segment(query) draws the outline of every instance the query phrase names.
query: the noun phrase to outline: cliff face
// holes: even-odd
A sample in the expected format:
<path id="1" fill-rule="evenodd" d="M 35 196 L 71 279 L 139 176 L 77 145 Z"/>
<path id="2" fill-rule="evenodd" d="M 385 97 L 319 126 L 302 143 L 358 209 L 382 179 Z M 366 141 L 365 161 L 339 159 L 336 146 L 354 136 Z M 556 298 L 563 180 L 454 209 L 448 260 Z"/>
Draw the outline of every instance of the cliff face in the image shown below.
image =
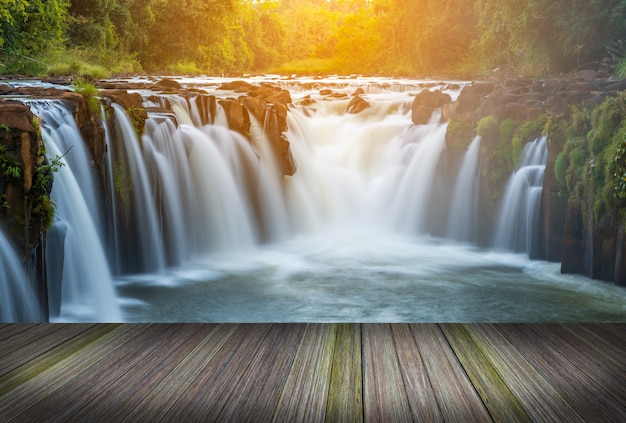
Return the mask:
<path id="1" fill-rule="evenodd" d="M 623 158 L 616 153 L 621 141 L 614 138 L 626 121 L 626 109 L 623 105 L 626 80 L 616 81 L 604 78 L 597 78 L 595 72 L 582 72 L 576 78 L 537 80 L 520 79 L 499 81 L 476 82 L 464 87 L 456 102 L 443 101 L 439 104 L 430 104 L 425 96 L 417 96 L 413 105 L 414 116 L 428 114 L 436 107 L 442 107 L 442 119 L 449 122 L 447 140 L 449 160 L 457 163 L 476 132 L 483 137 L 481 156 L 482 170 L 480 176 L 480 244 L 488 245 L 493 233 L 491 224 L 497 215 L 508 175 L 514 170 L 523 145 L 542 134 L 548 135 L 548 159 L 544 176 L 541 203 L 540 230 L 532 245 L 531 258 L 562 262 L 563 273 L 574 273 L 626 285 L 626 266 L 624 242 L 624 205 L 614 199 L 615 193 L 606 193 L 620 183 L 613 175 L 612 163 Z"/>
<path id="2" fill-rule="evenodd" d="M 39 173 L 43 158 L 43 144 L 37 128 L 37 121 L 28 108 L 19 102 L 9 101 L 0 101 L 0 213 L 5 231 L 12 240 L 23 257 L 26 271 L 36 283 L 36 288 L 43 316 L 48 314 L 45 305 L 47 301 L 45 266 L 45 221 L 47 212 L 44 208 L 50 187 L 39 184 L 41 178 Z"/>

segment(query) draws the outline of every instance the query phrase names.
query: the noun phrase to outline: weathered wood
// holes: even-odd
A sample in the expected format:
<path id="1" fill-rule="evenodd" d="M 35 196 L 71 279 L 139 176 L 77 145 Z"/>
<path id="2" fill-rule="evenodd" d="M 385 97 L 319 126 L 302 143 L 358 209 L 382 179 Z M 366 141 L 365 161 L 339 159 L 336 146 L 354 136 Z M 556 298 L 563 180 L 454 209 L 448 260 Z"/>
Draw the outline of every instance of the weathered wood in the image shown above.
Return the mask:
<path id="1" fill-rule="evenodd" d="M 284 386 L 278 406 L 272 420 L 276 422 L 324 422 L 326 417 L 326 406 L 336 338 L 337 326 L 325 324 L 311 324 L 307 327 L 297 351 L 288 379 Z"/>
<path id="2" fill-rule="evenodd" d="M 465 325 L 455 324 L 443 324 L 441 328 L 448 341 L 491 415 L 496 422 L 532 422 L 532 420 L 524 410 L 506 384 L 481 350 L 477 346 L 465 330 Z"/>
<path id="3" fill-rule="evenodd" d="M 622 371 L 626 371 L 626 332 L 621 330 L 618 325 L 573 324 L 562 325 L 570 334 L 586 344 L 603 360 L 609 361 L 616 366 Z"/>
<path id="4" fill-rule="evenodd" d="M 0 396 L 59 362 L 76 351 L 86 347 L 96 339 L 114 329 L 115 325 L 104 325 L 95 327 L 88 325 L 71 325 L 71 328 L 62 327 L 47 337 L 37 330 L 32 331 L 38 336 L 34 339 L 29 335 L 25 337 L 31 342 L 3 356 L 1 361 L 7 370 L 0 377 Z"/>
<path id="5" fill-rule="evenodd" d="M 363 422 L 362 369 L 361 344 L 361 335 L 360 324 L 338 324 L 337 332 L 328 398 L 327 413 L 327 422 Z"/>
<path id="6" fill-rule="evenodd" d="M 219 325 L 214 328 L 208 325 L 203 329 L 208 333 L 198 344 L 152 391 L 148 392 L 126 416 L 120 416 L 122 421 L 157 421 L 161 420 L 178 398 L 188 391 L 194 389 L 193 383 L 200 375 L 216 355 L 238 327 L 236 324 Z"/>
<path id="7" fill-rule="evenodd" d="M 234 391 L 238 389 L 239 381 L 247 371 L 254 352 L 261 348 L 266 338 L 271 326 L 266 324 L 259 325 L 242 325 L 231 335 L 213 358 L 191 383 L 192 388 L 185 391 L 171 406 L 164 417 L 164 421 L 201 421 L 205 422 L 216 421 L 219 414 L 225 406 L 236 407 L 231 398 Z"/>
<path id="8" fill-rule="evenodd" d="M 246 371 L 242 376 L 235 391 L 228 401 L 237 406 L 224 408 L 217 417 L 217 421 L 258 422 L 266 422 L 271 420 L 280 398 L 280 394 L 289 374 L 297 348 L 306 326 L 301 324 L 288 325 L 282 324 L 280 325 L 273 325 L 264 341 L 254 353 L 250 355 L 251 360 Z"/>
<path id="9" fill-rule="evenodd" d="M 89 330 L 94 325 L 82 324 L 42 324 L 40 325 L 27 325 L 27 330 L 19 333 L 4 340 L 0 344 L 0 357 L 2 357 L 0 364 L 0 376 L 36 358 L 61 345 L 69 339 L 77 336 Z M 3 378 L 0 378 L 0 383 L 2 383 Z"/>
<path id="10" fill-rule="evenodd" d="M 351 324 L 133 325 L 40 325 L 0 325 L 0 368 L 9 369 L 0 375 L 0 420 L 13 422 L 100 421 L 299 421 L 303 422 L 376 421 L 626 421 L 626 403 L 622 388 L 626 383 L 625 325 L 565 324 L 439 324 Z"/>
<path id="11" fill-rule="evenodd" d="M 116 336 L 119 325 L 97 325 L 79 337 L 67 338 L 66 342 L 27 363 L 5 376 L 0 384 L 0 415 L 4 416 L 7 420 L 23 414 L 27 416 L 26 420 L 31 419 L 32 410 L 40 408 L 48 401 L 58 407 L 61 404 L 65 405 L 75 398 L 75 402 L 82 403 L 82 389 L 71 390 L 67 388 L 59 395 L 59 388 L 77 381 L 82 388 L 82 384 L 94 382 L 90 379 L 86 378 L 85 371 L 92 368 L 94 362 L 110 347 L 109 341 Z M 131 338 L 127 338 L 114 347 L 119 347 Z M 19 407 L 11 406 L 18 403 Z"/>
<path id="12" fill-rule="evenodd" d="M 492 325 L 480 324 L 467 327 L 467 331 L 475 344 L 487 358 L 533 421 L 558 422 L 566 421 L 571 422 L 584 422 L 582 418 L 562 397 L 558 390 L 550 384 L 538 370 Z"/>
<path id="13" fill-rule="evenodd" d="M 394 324 L 391 325 L 399 362 L 403 377 L 411 410 L 413 421 L 418 422 L 444 422 L 443 417 L 439 408 L 430 380 L 428 373 L 410 328 L 408 324 Z"/>
<path id="14" fill-rule="evenodd" d="M 430 324 L 412 324 L 411 328 L 417 345 L 426 368 L 441 411 L 445 421 L 458 421 L 489 422 L 493 421 L 478 394 L 475 390 L 449 345 L 445 337 L 438 326 Z"/>
<path id="15" fill-rule="evenodd" d="M 132 364 L 126 367 L 124 376 L 115 379 L 108 383 L 107 389 L 100 389 L 90 397 L 91 401 L 87 406 L 65 417 L 81 421 L 95 421 L 102 415 L 107 415 L 111 421 L 120 421 L 131 412 L 135 404 L 140 402 L 148 395 L 191 353 L 207 334 L 213 329 L 214 325 L 193 324 L 191 325 L 172 325 L 175 332 L 168 334 L 163 330 L 148 349 L 149 353 L 137 360 L 133 359 L 129 360 Z"/>
<path id="16" fill-rule="evenodd" d="M 0 325 L 0 348 L 4 346 L 4 341 L 7 339 L 19 334 L 23 332 L 30 331 L 34 330 L 36 326 L 42 326 L 37 324 L 19 324 L 5 323 Z"/>
<path id="17" fill-rule="evenodd" d="M 140 391 L 143 387 L 141 380 L 135 378 L 135 373 L 154 369 L 158 362 L 151 361 L 156 351 L 164 354 L 177 339 L 176 335 L 183 325 L 168 325 L 164 327 L 157 325 L 130 325 L 120 332 L 121 339 L 114 337 L 108 341 L 114 345 L 114 350 L 98 349 L 97 353 L 102 359 L 94 365 L 82 367 L 78 365 L 74 371 L 68 371 L 69 377 L 51 383 L 51 389 L 42 391 L 34 395 L 35 401 L 30 401 L 28 412 L 23 414 L 33 421 L 87 421 L 78 417 L 84 414 L 90 414 L 99 408 L 101 416 L 113 412 L 114 408 L 102 410 L 100 402 L 107 405 L 112 399 L 117 398 L 119 385 L 125 383 Z M 118 401 L 114 407 L 126 406 L 122 401 Z M 159 345 L 160 349 L 152 348 L 153 345 Z M 105 355 L 100 354 L 106 351 Z"/>
<path id="18" fill-rule="evenodd" d="M 620 421 L 625 418 L 623 404 L 625 397 L 623 388 L 626 384 L 626 373 L 613 366 L 605 366 L 592 351 L 562 329 L 561 325 L 517 325 L 512 327 L 508 324 L 495 326 L 519 352 L 540 372 L 550 385 L 556 388 L 564 400 L 586 421 L 597 419 L 601 421 Z"/>
<path id="19" fill-rule="evenodd" d="M 388 324 L 364 324 L 362 332 L 363 355 L 363 371 L 364 375 L 363 388 L 364 420 L 368 422 L 413 422 L 407 396 L 390 327 Z"/>

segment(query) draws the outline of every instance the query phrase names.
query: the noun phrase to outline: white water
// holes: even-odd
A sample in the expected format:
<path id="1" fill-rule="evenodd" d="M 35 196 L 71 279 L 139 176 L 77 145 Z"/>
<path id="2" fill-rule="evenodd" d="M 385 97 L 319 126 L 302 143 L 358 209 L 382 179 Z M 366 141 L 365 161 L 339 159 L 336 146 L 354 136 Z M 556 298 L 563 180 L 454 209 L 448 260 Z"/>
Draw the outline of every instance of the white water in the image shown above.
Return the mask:
<path id="1" fill-rule="evenodd" d="M 497 225 L 494 247 L 529 254 L 531 249 L 538 216 L 543 185 L 543 177 L 547 160 L 547 138 L 544 136 L 525 145 L 520 158 L 520 163 L 507 184 L 503 198 L 499 221 Z"/>
<path id="2" fill-rule="evenodd" d="M 118 142 L 107 141 L 108 150 L 114 164 L 114 172 L 110 176 L 116 189 L 129 189 L 126 200 L 127 206 L 122 214 L 127 222 L 133 219 L 132 223 L 127 223 L 125 230 L 133 230 L 132 238 L 138 242 L 136 259 L 142 271 L 157 271 L 165 268 L 166 264 L 162 234 L 154 197 L 150 182 L 149 175 L 144 158 L 144 154 L 151 154 L 150 145 L 145 146 L 143 154 L 133 125 L 121 106 L 113 103 L 114 115 L 114 127 L 107 132 Z M 121 172 L 129 172 L 130 178 L 120 179 Z"/>
<path id="3" fill-rule="evenodd" d="M 38 303 L 30 282 L 23 271 L 22 264 L 9 241 L 5 236 L 4 232 L 0 228 L 0 274 L 2 277 L 0 280 L 0 322 L 6 323 L 11 322 L 36 322 L 41 321 L 38 308 Z"/>
<path id="4" fill-rule="evenodd" d="M 372 84 L 364 96 L 373 106 L 356 116 L 344 113 L 349 99 L 328 101 L 309 88 L 292 93 L 294 102 L 308 94 L 318 102 L 310 107 L 293 106 L 289 112 L 287 136 L 298 171 L 293 176 L 279 177 L 261 125 L 253 125 L 253 143 L 227 128 L 223 110 L 218 106 L 215 125 L 202 126 L 196 105 L 167 96 L 173 113 L 152 113 L 140 142 L 122 109 L 116 106 L 116 126 L 108 130 L 109 155 L 120 154 L 119 141 L 130 151 L 118 163 L 132 174 L 133 213 L 109 216 L 108 225 L 115 227 L 107 241 L 113 247 L 107 262 L 126 261 L 126 266 L 115 266 L 116 287 L 126 321 L 543 321 L 618 320 L 626 317 L 626 291 L 611 285 L 558 274 L 558 265 L 530 261 L 526 255 L 494 253 L 428 236 L 434 218 L 449 218 L 443 232 L 455 239 L 471 240 L 474 235 L 460 231 L 480 217 L 467 212 L 474 202 L 471 175 L 476 173 L 479 144 L 475 139 L 461 164 L 455 190 L 444 210 L 435 202 L 442 177 L 439 163 L 445 150 L 446 124 L 440 124 L 437 112 L 428 125 L 412 126 L 410 119 L 410 89 L 396 91 Z M 113 164 L 109 171 L 109 190 L 120 189 Z M 83 320 L 81 314 L 62 313 L 61 320 Z M 120 209 L 120 194 L 110 197 L 112 209 Z M 63 310 L 80 308 L 64 299 Z M 350 93 L 356 87 L 347 83 L 339 90 Z M 69 252 L 73 260 L 91 260 Z M 103 313 L 100 320 L 111 320 Z M 100 313 L 94 306 L 92 316 Z"/>
<path id="5" fill-rule="evenodd" d="M 470 145 L 464 157 L 456 182 L 448 219 L 447 237 L 460 241 L 472 242 L 476 240 L 477 211 L 478 203 L 478 180 L 477 173 L 479 162 L 479 157 L 481 140 L 480 136 L 476 136 Z"/>
<path id="6" fill-rule="evenodd" d="M 60 303 L 51 308 L 51 317 L 62 320 L 101 321 L 120 321 L 121 317 L 107 258 L 104 251 L 97 211 L 101 206 L 96 196 L 97 191 L 92 169 L 88 166 L 91 160 L 72 116 L 62 103 L 54 101 L 30 102 L 32 110 L 43 119 L 41 125 L 43 139 L 46 147 L 46 157 L 50 160 L 62 156 L 63 165 L 54 175 L 54 181 L 51 198 L 56 205 L 56 214 L 53 233 L 56 235 L 47 243 L 49 295 L 51 299 L 60 298 Z M 54 314 L 58 307 L 60 315 Z M 64 253 L 59 255 L 60 249 Z"/>

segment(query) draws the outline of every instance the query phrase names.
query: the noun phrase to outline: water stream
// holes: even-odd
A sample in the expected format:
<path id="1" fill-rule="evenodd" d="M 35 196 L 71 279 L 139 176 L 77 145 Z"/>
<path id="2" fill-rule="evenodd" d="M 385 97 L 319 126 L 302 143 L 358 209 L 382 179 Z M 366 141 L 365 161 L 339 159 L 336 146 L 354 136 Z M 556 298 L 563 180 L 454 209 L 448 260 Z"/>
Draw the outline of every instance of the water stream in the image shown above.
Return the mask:
<path id="1" fill-rule="evenodd" d="M 53 197 L 60 209 L 54 231 L 55 249 L 65 245 L 63 273 L 55 276 L 63 293 L 57 321 L 162 321 L 271 322 L 538 321 L 623 321 L 626 317 L 626 289 L 578 276 L 560 275 L 559 264 L 529 260 L 528 255 L 538 209 L 545 158 L 545 138 L 528 144 L 506 190 L 499 222 L 494 222 L 494 248 L 476 248 L 477 204 L 480 138 L 475 138 L 457 169 L 444 170 L 446 123 L 440 123 L 437 111 L 427 125 L 412 125 L 410 113 L 411 94 L 421 89 L 416 81 L 324 81 L 336 92 L 352 93 L 359 86 L 371 107 L 358 114 L 345 113 L 350 98 L 329 100 L 320 94 L 319 81 L 286 81 L 295 105 L 289 109 L 287 134 L 298 172 L 281 178 L 260 122 L 252 122 L 253 144 L 229 128 L 220 106 L 210 125 L 194 103 L 165 93 L 156 104 L 155 93 L 145 92 L 145 104 L 162 108 L 149 116 L 145 133 L 139 139 L 122 108 L 114 105 L 114 119 L 107 125 L 107 183 L 93 201 L 80 186 L 92 177 L 70 163 L 56 176 Z M 35 108 L 47 116 L 43 124 L 50 155 L 63 154 L 69 147 L 54 137 L 65 124 L 62 107 L 45 103 Z M 181 82 L 222 97 L 234 94 L 217 90 L 218 81 L 190 79 Z M 454 186 L 446 191 L 443 171 L 450 172 Z M 77 150 L 71 149 L 72 160 L 90 162 Z M 64 142 L 81 143 L 70 130 Z M 315 100 L 311 105 L 297 106 L 303 97 Z M 459 88 L 441 87 L 456 98 Z M 433 222 L 444 221 L 443 230 L 436 231 Z M 168 104 L 172 113 L 161 110 Z"/>

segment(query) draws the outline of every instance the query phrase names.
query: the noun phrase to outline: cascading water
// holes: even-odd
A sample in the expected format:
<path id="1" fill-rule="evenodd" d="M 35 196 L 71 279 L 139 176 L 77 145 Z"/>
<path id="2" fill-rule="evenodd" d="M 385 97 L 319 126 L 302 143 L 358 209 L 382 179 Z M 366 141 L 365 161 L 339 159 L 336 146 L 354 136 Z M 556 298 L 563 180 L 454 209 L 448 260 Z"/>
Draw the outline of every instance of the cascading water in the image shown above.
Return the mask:
<path id="1" fill-rule="evenodd" d="M 463 159 L 456 182 L 448 219 L 447 237 L 460 241 L 471 242 L 476 240 L 476 235 L 475 230 L 476 226 L 478 199 L 478 184 L 477 171 L 479 163 L 481 138 L 480 136 L 476 136 L 470 145 Z"/>
<path id="2" fill-rule="evenodd" d="M 58 300 L 59 320 L 119 320 L 119 311 L 111 314 L 91 302 L 87 293 L 79 300 L 64 278 L 81 279 L 89 284 L 100 274 L 99 284 L 108 287 L 102 302 L 116 310 L 116 301 L 121 301 L 128 321 L 462 321 L 576 320 L 583 316 L 622 316 L 626 296 L 612 291 L 595 291 L 597 286 L 560 276 L 556 265 L 533 262 L 519 253 L 489 252 L 427 235 L 440 234 L 455 240 L 474 241 L 477 215 L 480 139 L 474 138 L 457 171 L 445 168 L 445 138 L 447 126 L 436 112 L 428 125 L 411 124 L 411 95 L 417 88 L 390 90 L 391 85 L 371 83 L 361 91 L 370 106 L 356 115 L 345 111 L 356 86 L 343 82 L 333 88 L 339 95 L 329 99 L 317 89 L 291 92 L 293 99 L 309 97 L 308 105 L 292 105 L 287 116 L 287 137 L 297 170 L 292 176 L 280 176 L 266 131 L 269 122 L 252 122 L 251 141 L 229 128 L 224 109 L 213 100 L 210 117 L 199 105 L 195 92 L 188 98 L 172 94 L 144 93 L 144 104 L 149 112 L 144 134 L 139 138 L 122 108 L 114 105 L 106 127 L 109 161 L 102 204 L 98 204 L 99 189 L 81 186 L 92 178 L 75 169 L 70 161 L 91 162 L 73 147 L 64 160 L 69 163 L 55 177 L 53 197 L 59 207 L 58 219 L 48 235 L 48 269 L 53 278 L 63 278 L 63 298 Z M 545 139 L 528 144 L 502 204 L 502 219 L 521 207 L 526 210 L 498 226 L 516 226 L 515 244 L 524 232 L 525 245 L 519 251 L 527 252 L 536 204 L 540 196 L 541 176 L 545 162 Z M 63 133 L 58 110 L 44 122 L 44 138 L 51 138 L 47 128 Z M 105 253 L 95 251 L 106 240 L 119 298 L 115 298 Z M 69 146 L 53 141 L 48 153 L 51 158 L 65 153 Z M 583 295 L 575 312 L 562 306 Z M 82 190 L 93 192 L 96 204 L 79 196 Z M 90 265 L 79 277 L 74 275 L 86 260 Z M 106 205 L 105 219 L 91 214 Z M 74 128 L 63 136 L 75 144 Z M 531 300 L 518 308 L 521 295 Z M 503 242 L 503 249 L 519 250 Z"/>
<path id="3" fill-rule="evenodd" d="M 334 103 L 318 105 L 313 115 L 310 110 L 293 108 L 288 115 L 289 130 L 287 136 L 291 143 L 291 150 L 298 169 L 294 175 L 286 178 L 285 187 L 289 217 L 295 232 L 308 232 L 320 230 L 330 225 L 346 224 L 352 226 L 359 224 L 361 228 L 384 227 L 388 219 L 381 216 L 390 212 L 384 208 L 390 203 L 384 198 L 393 194 L 391 187 L 401 173 L 402 161 L 402 143 L 414 141 L 407 116 L 397 106 L 394 113 L 386 113 L 390 106 L 384 103 L 362 115 L 346 115 L 338 111 Z"/>
<path id="4" fill-rule="evenodd" d="M 92 162 L 72 115 L 60 101 L 32 101 L 29 106 L 42 120 L 41 128 L 48 161 L 61 157 L 63 165 L 55 174 L 51 197 L 56 206 L 55 221 L 47 241 L 48 280 L 51 318 L 111 321 L 121 321 L 121 315 L 118 305 L 108 262 L 104 251 L 100 228 L 102 228 L 100 220 L 96 211 L 101 209 L 97 194 L 98 192 L 92 169 L 87 165 Z"/>
<path id="5" fill-rule="evenodd" d="M 507 184 L 502 202 L 500 215 L 496 230 L 494 245 L 495 248 L 530 254 L 533 243 L 533 237 L 540 207 L 541 195 L 543 184 L 543 178 L 548 156 L 546 135 L 526 144 L 522 152 L 519 165 Z"/>
<path id="6" fill-rule="evenodd" d="M 157 271 L 166 267 L 166 262 L 162 235 L 148 172 L 138 139 L 134 128 L 123 108 L 117 104 L 113 104 L 114 121 L 113 127 L 108 130 L 107 148 L 110 155 L 112 173 L 109 177 L 111 181 L 109 185 L 115 187 L 117 209 L 118 216 L 116 220 L 118 225 L 115 236 L 121 237 L 122 241 L 115 242 L 123 249 L 121 256 L 125 258 L 120 268 L 133 271 L 146 272 Z"/>
<path id="7" fill-rule="evenodd" d="M 413 127 L 403 144 L 401 153 L 403 169 L 399 178 L 395 183 L 397 190 L 391 199 L 391 219 L 394 228 L 405 234 L 420 234 L 428 231 L 429 206 L 437 168 L 441 154 L 445 147 L 445 139 L 447 124 L 439 124 L 440 112 L 435 112 L 428 125 L 418 125 Z"/>
<path id="8" fill-rule="evenodd" d="M 23 270 L 22 265 L 11 244 L 5 236 L 3 231 L 0 229 L 0 274 L 2 277 L 0 280 L 0 322 L 6 323 L 13 322 L 38 322 L 42 320 L 39 311 L 38 303 L 29 281 Z"/>

